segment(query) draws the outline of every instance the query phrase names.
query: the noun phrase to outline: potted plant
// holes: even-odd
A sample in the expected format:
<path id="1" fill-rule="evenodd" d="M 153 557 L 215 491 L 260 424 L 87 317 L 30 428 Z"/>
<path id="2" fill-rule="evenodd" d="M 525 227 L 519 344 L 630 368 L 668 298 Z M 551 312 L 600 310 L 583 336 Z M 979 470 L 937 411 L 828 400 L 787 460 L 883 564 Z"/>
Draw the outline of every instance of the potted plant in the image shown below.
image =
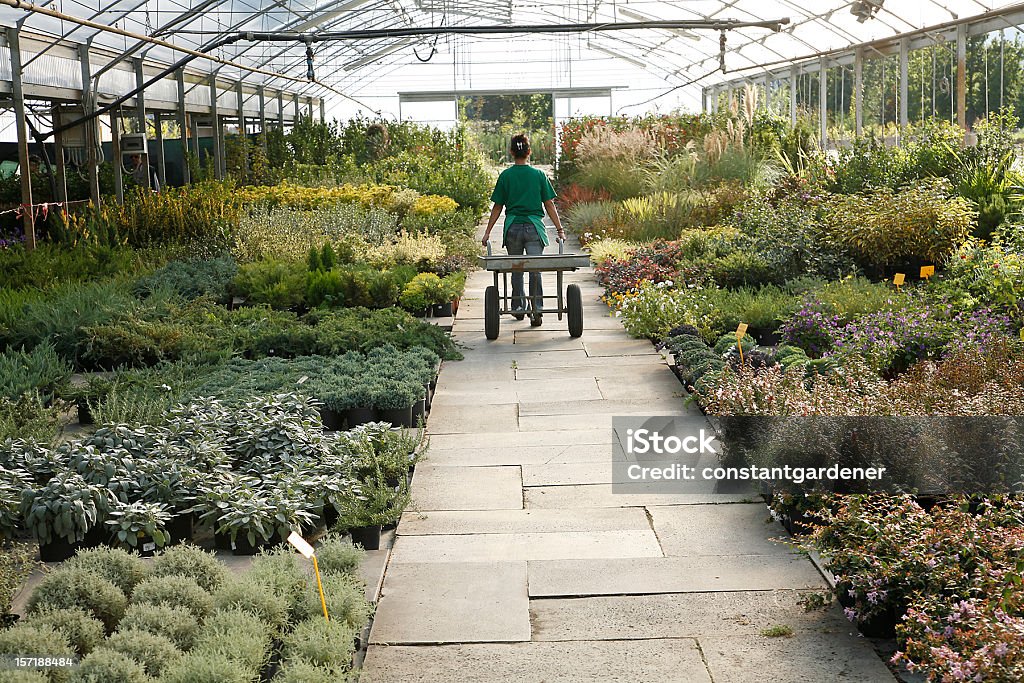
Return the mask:
<path id="1" fill-rule="evenodd" d="M 110 513 L 106 525 L 111 528 L 113 543 L 128 550 L 137 551 L 142 557 L 152 557 L 158 548 L 162 548 L 168 541 L 166 526 L 172 516 L 166 504 L 141 501 L 137 501 L 129 504 L 118 504 Z"/>
<path id="2" fill-rule="evenodd" d="M 22 491 L 31 488 L 32 482 L 28 475 L 20 471 L 10 470 L 0 466 L 0 543 L 13 539 L 16 531 L 21 527 L 22 520 L 21 501 Z"/>
<path id="3" fill-rule="evenodd" d="M 380 546 L 380 538 L 383 525 L 398 519 L 410 499 L 405 486 L 401 486 L 397 492 L 379 476 L 353 486 L 340 502 L 338 527 L 348 529 L 354 544 L 359 544 L 366 550 L 377 550 Z"/>
<path id="4" fill-rule="evenodd" d="M 190 540 L 193 534 L 194 519 L 193 508 L 199 483 L 203 475 L 197 468 L 185 463 L 168 459 L 155 459 L 139 463 L 140 480 L 143 486 L 143 500 L 153 503 L 159 503 L 167 506 L 169 517 L 165 527 L 168 543 L 176 543 Z"/>
<path id="5" fill-rule="evenodd" d="M 56 473 L 48 483 L 37 489 L 25 489 L 22 493 L 22 509 L 25 526 L 33 532 L 40 546 L 40 558 L 46 562 L 62 561 L 74 555 L 76 547 L 99 522 L 115 501 L 111 493 L 86 481 L 82 476 L 74 472 L 64 471 Z"/>
<path id="6" fill-rule="evenodd" d="M 373 405 L 379 409 L 380 419 L 395 426 L 404 427 L 413 427 L 413 404 L 417 401 L 417 389 L 422 390 L 418 385 L 406 381 L 384 377 L 374 388 Z"/>
<path id="7" fill-rule="evenodd" d="M 306 510 L 303 502 L 275 492 L 257 490 L 230 501 L 219 510 L 220 514 L 217 523 L 217 531 L 228 536 L 231 541 L 231 547 L 235 555 L 253 555 L 261 549 L 280 543 L 292 530 L 313 522 L 313 516 Z"/>

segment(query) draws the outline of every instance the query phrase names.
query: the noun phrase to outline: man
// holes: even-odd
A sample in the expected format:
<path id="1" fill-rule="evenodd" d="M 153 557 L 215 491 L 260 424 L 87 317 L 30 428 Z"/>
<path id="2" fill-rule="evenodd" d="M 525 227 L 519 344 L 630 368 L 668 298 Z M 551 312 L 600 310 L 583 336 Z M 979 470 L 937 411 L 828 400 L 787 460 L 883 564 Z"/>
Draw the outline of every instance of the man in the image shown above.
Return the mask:
<path id="1" fill-rule="evenodd" d="M 144 163 L 142 154 L 132 154 L 130 158 L 133 166 L 132 171 L 132 175 L 135 181 L 141 186 L 145 187 L 147 184 L 147 171 L 149 176 L 149 186 L 152 191 L 159 192 L 160 188 L 159 180 L 155 168 Z"/>

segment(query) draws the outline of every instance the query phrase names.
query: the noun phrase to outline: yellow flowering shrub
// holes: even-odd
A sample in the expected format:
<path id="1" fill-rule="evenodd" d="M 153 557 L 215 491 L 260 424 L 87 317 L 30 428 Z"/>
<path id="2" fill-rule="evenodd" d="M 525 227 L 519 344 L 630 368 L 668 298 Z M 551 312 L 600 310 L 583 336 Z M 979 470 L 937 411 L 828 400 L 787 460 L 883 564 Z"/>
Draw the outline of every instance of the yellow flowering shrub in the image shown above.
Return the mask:
<path id="1" fill-rule="evenodd" d="M 458 208 L 458 204 L 452 198 L 436 195 L 424 195 L 416 198 L 411 208 L 411 213 L 416 216 L 428 216 L 438 214 L 455 212 Z"/>
<path id="2" fill-rule="evenodd" d="M 306 187 L 285 182 L 275 186 L 253 186 L 238 188 L 234 196 L 239 203 L 244 204 L 310 210 L 325 208 L 341 204 L 357 204 L 365 208 L 380 208 L 403 216 L 410 213 L 419 216 L 427 216 L 446 213 L 454 213 L 458 208 L 458 204 L 450 198 L 436 195 L 422 195 L 414 190 L 392 185 L 363 184 L 357 185 L 347 184 L 334 187 Z"/>
<path id="3" fill-rule="evenodd" d="M 445 258 L 447 252 L 441 236 L 423 233 L 413 234 L 402 231 L 394 241 L 381 244 L 377 246 L 367 246 L 364 258 L 367 263 L 379 268 L 385 268 L 394 265 L 408 265 L 413 266 L 420 270 L 432 269 Z"/>

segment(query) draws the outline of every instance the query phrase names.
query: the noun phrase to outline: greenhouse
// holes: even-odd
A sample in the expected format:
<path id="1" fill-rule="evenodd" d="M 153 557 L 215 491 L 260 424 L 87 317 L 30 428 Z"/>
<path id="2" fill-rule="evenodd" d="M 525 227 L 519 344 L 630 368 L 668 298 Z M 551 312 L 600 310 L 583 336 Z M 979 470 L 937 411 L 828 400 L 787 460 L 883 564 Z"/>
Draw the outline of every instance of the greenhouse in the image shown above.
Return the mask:
<path id="1" fill-rule="evenodd" d="M 983 0 L 705 0 L 671 1 L 291 0 L 0 0 L 0 683 L 669 682 L 1024 682 L 1024 4 Z"/>

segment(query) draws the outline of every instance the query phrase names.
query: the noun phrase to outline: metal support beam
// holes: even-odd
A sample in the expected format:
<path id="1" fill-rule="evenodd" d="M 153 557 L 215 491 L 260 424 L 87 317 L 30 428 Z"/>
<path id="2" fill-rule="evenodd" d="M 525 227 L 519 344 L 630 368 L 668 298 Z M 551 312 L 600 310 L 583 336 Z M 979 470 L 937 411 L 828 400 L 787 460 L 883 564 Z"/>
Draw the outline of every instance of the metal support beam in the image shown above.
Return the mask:
<path id="1" fill-rule="evenodd" d="M 966 63 L 967 41 L 967 25 L 958 25 L 956 36 L 956 112 L 958 125 L 963 129 L 967 130 L 966 107 Z"/>
<path id="2" fill-rule="evenodd" d="M 22 87 L 22 62 L 18 29 L 11 27 L 6 30 L 10 54 L 11 66 L 12 94 L 17 135 L 21 196 L 22 219 L 26 248 L 33 250 L 36 246 L 36 242 L 31 177 L 31 168 L 28 144 L 28 135 L 25 104 Z"/>
<path id="3" fill-rule="evenodd" d="M 202 170 L 200 154 L 200 139 L 198 118 L 194 116 L 191 116 L 189 121 L 191 133 L 191 139 L 193 146 L 193 152 L 197 168 L 200 175 L 197 180 L 201 178 Z"/>
<path id="4" fill-rule="evenodd" d="M 827 124 L 827 72 L 828 66 L 826 58 L 820 58 L 819 71 L 819 98 L 820 140 L 822 149 L 827 148 L 828 139 Z"/>
<path id="5" fill-rule="evenodd" d="M 279 127 L 283 132 L 284 124 L 284 101 L 283 92 L 279 90 L 277 95 L 278 109 L 278 123 Z"/>
<path id="6" fill-rule="evenodd" d="M 259 115 L 259 120 L 260 138 L 262 146 L 265 152 L 267 146 L 267 140 L 266 136 L 267 130 L 266 105 L 266 95 L 264 86 L 260 83 L 257 87 L 257 91 Z"/>
<path id="7" fill-rule="evenodd" d="M 314 107 L 312 97 L 307 100 L 307 114 L 308 118 L 312 121 L 314 112 Z"/>
<path id="8" fill-rule="evenodd" d="M 189 145 L 189 125 L 188 116 L 185 106 L 185 95 L 184 72 L 180 68 L 176 73 L 177 90 L 178 98 L 177 123 L 180 129 L 180 140 L 183 159 L 183 180 L 185 184 L 191 183 L 191 170 L 189 166 L 189 159 L 191 152 Z M 164 182 L 163 177 L 160 182 Z"/>
<path id="9" fill-rule="evenodd" d="M 246 125 L 244 111 L 244 97 L 242 80 L 240 78 L 236 83 L 236 98 L 238 125 L 239 142 L 242 159 L 241 158 L 243 172 L 248 173 L 249 163 L 247 149 Z"/>
<path id="10" fill-rule="evenodd" d="M 909 39 L 904 38 L 899 41 L 899 125 L 901 138 L 905 133 L 909 122 Z"/>
<path id="11" fill-rule="evenodd" d="M 222 180 L 224 176 L 223 165 L 223 150 L 221 138 L 221 126 L 217 103 L 217 98 L 218 94 L 215 74 L 211 74 L 210 81 L 210 104 L 214 160 L 215 179 Z"/>
<path id="12" fill-rule="evenodd" d="M 155 138 L 155 142 L 159 151 L 159 157 L 157 163 L 157 175 L 161 191 L 167 186 L 166 176 L 166 154 L 162 122 L 162 114 L 159 112 L 154 112 Z"/>
<path id="13" fill-rule="evenodd" d="M 862 134 L 863 128 L 864 102 L 863 101 L 864 94 L 863 79 L 863 50 L 859 49 L 855 52 L 854 63 L 854 83 L 853 90 L 855 125 L 855 133 L 858 137 Z"/>
<path id="14" fill-rule="evenodd" d="M 144 137 L 148 137 L 146 112 L 145 103 L 145 92 L 144 88 L 145 80 L 145 75 L 143 69 L 143 58 L 133 58 L 136 81 L 136 87 L 141 89 L 136 93 L 136 115 L 139 131 Z M 147 144 L 146 151 L 141 154 L 143 168 L 146 169 L 143 187 L 151 189 L 151 174 L 149 170 L 150 166 L 150 157 Z M 119 157 L 117 161 L 121 161 Z"/>
<path id="15" fill-rule="evenodd" d="M 114 170 L 114 180 L 116 197 L 119 204 L 123 205 L 124 201 L 123 166 L 123 160 L 121 155 L 120 136 L 120 125 L 119 116 L 116 110 L 110 112 L 110 122 L 112 145 L 112 162 Z"/>
<path id="16" fill-rule="evenodd" d="M 63 202 L 67 200 L 67 181 L 65 157 L 63 142 L 63 134 L 59 132 L 54 137 L 54 147 L 56 178 L 56 197 L 57 201 Z M 52 117 L 55 122 L 60 121 L 60 105 L 54 104 L 52 108 Z"/>
<path id="17" fill-rule="evenodd" d="M 319 107 L 320 123 L 326 123 L 326 118 L 325 101 L 322 97 L 319 101 Z"/>
<path id="18" fill-rule="evenodd" d="M 796 66 L 792 66 L 790 70 L 789 87 L 789 114 L 791 125 L 796 125 L 797 121 L 797 101 L 798 79 L 798 72 Z"/>
<path id="19" fill-rule="evenodd" d="M 293 127 L 298 121 L 301 116 L 300 100 L 299 96 L 296 91 L 293 95 L 293 102 L 294 112 Z"/>
<path id="20" fill-rule="evenodd" d="M 101 203 L 98 168 L 100 160 L 96 152 L 102 149 L 100 141 L 99 119 L 93 119 L 84 123 L 83 138 L 86 145 L 90 198 L 94 206 L 99 207 Z M 95 100 L 89 55 L 89 45 L 82 44 L 78 46 L 78 52 L 83 84 L 82 93 L 83 112 L 87 115 L 91 114 L 95 109 Z"/>

